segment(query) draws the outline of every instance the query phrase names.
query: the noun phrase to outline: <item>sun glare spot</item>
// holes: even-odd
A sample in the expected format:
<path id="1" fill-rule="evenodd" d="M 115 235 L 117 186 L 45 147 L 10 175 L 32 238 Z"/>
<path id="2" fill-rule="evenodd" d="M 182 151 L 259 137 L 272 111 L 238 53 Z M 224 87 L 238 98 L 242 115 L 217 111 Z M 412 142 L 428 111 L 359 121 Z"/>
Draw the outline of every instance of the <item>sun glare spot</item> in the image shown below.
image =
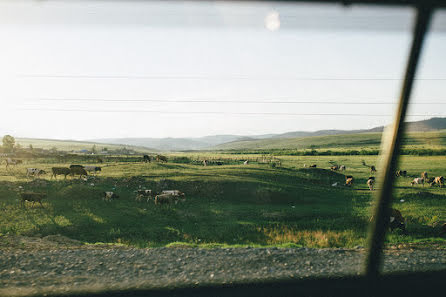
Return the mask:
<path id="1" fill-rule="evenodd" d="M 280 27 L 280 17 L 278 12 L 276 11 L 272 11 L 268 13 L 265 18 L 265 27 L 272 32 L 278 30 Z"/>

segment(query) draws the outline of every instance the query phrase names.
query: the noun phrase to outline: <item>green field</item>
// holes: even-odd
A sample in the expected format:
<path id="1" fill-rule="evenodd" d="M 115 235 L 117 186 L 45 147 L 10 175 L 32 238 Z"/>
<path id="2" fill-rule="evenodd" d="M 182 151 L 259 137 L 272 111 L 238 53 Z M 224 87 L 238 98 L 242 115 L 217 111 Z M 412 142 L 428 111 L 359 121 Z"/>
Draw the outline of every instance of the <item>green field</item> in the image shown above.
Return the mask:
<path id="1" fill-rule="evenodd" d="M 132 146 L 128 145 L 108 144 L 96 143 L 92 142 L 80 141 L 64 140 L 44 139 L 22 138 L 17 138 L 15 142 L 23 148 L 27 148 L 31 145 L 35 148 L 48 149 L 57 148 L 57 150 L 61 151 L 84 150 L 82 149 L 91 150 L 93 146 L 96 146 L 96 150 L 100 151 L 105 148 L 112 150 L 127 148 L 141 153 L 154 151 L 150 149 L 145 147 Z"/>
<path id="2" fill-rule="evenodd" d="M 243 141 L 239 141 L 222 144 L 213 148 L 217 150 L 247 150 L 290 149 L 325 149 L 346 150 L 357 149 L 355 150 L 368 149 L 380 149 L 381 137 L 382 133 L 376 133 L 364 133 L 340 135 L 316 136 L 311 137 L 289 138 L 267 139 Z M 404 148 L 417 148 L 440 149 L 444 149 L 446 142 L 446 130 L 431 132 L 412 132 L 405 135 L 403 142 Z"/>
<path id="3" fill-rule="evenodd" d="M 0 235 L 15 235 L 42 236 L 59 234 L 88 243 L 117 243 L 140 247 L 154 247 L 181 244 L 196 245 L 205 247 L 222 246 L 295 246 L 318 247 L 345 247 L 364 246 L 370 213 L 372 194 L 367 188 L 366 181 L 370 173 L 368 168 L 362 165 L 362 159 L 368 164 L 377 164 L 377 156 L 284 156 L 280 157 L 281 166 L 272 167 L 269 163 L 261 164 L 262 157 L 254 155 L 182 154 L 169 156 L 169 163 L 143 163 L 136 159 L 119 158 L 106 160 L 102 167 L 102 172 L 86 181 L 70 177 L 65 180 L 60 176 L 56 182 L 47 174 L 41 179 L 27 178 L 24 171 L 28 167 L 34 167 L 50 171 L 52 166 L 67 166 L 73 163 L 88 165 L 80 159 L 67 160 L 63 163 L 55 159 L 28 159 L 14 169 L 6 170 L 3 162 L 0 168 Z M 446 246 L 445 238 L 438 237 L 438 223 L 446 221 L 446 188 L 410 186 L 411 178 L 426 170 L 431 176 L 446 175 L 446 161 L 444 157 L 403 156 L 400 168 L 407 170 L 410 177 L 398 179 L 395 190 L 394 207 L 400 210 L 407 221 L 409 235 L 405 236 L 396 230 L 388 235 L 388 243 L 435 242 Z M 186 193 L 186 202 L 170 206 L 156 206 L 152 203 L 136 202 L 134 191 L 143 187 L 157 191 L 165 189 L 178 189 Z M 43 210 L 37 203 L 33 208 L 29 202 L 25 209 L 20 207 L 17 194 L 19 185 L 27 190 L 48 193 Z M 179 163 L 190 158 L 224 159 L 224 166 L 207 166 Z M 121 198 L 108 203 L 101 200 L 100 195 L 101 191 L 115 191 Z M 346 165 L 348 169 L 344 173 L 332 172 L 328 169 L 332 162 Z M 355 176 L 354 188 L 343 187 L 344 174 Z M 303 168 L 304 164 L 318 164 L 316 169 Z M 242 165 L 246 156 L 252 161 L 249 165 Z M 335 181 L 340 185 L 333 188 Z"/>

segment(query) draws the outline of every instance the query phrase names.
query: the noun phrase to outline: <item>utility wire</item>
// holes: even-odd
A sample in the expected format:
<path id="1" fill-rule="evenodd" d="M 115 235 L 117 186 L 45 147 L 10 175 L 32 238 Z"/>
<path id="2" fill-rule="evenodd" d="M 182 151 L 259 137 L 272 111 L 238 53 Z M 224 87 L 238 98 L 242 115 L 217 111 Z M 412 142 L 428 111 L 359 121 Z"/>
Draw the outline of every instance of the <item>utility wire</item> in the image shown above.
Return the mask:
<path id="1" fill-rule="evenodd" d="M 184 100 L 176 99 L 98 99 L 76 98 L 64 99 L 66 98 L 38 98 L 34 99 L 27 99 L 30 100 L 46 101 L 75 102 L 149 102 L 172 103 L 220 103 L 243 104 L 313 104 L 346 105 L 390 105 L 397 104 L 397 102 L 378 102 L 372 101 L 376 99 L 369 99 L 368 98 L 369 102 L 356 102 L 352 100 L 344 101 L 273 101 L 261 100 L 263 101 L 255 100 L 208 100 L 188 99 Z M 410 103 L 416 105 L 438 105 L 436 104 L 445 105 L 446 102 L 421 102 L 417 103 Z"/>
<path id="2" fill-rule="evenodd" d="M 18 77 L 29 78 L 43 78 L 66 79 L 119 79 L 152 80 L 283 80 L 306 81 L 399 81 L 404 80 L 401 78 L 345 78 L 323 77 L 278 77 L 270 76 L 272 77 L 260 76 L 182 76 L 144 75 L 58 75 L 36 74 L 25 74 Z M 418 78 L 417 81 L 446 81 L 446 78 Z"/>
<path id="3" fill-rule="evenodd" d="M 388 114 L 369 114 L 365 113 L 361 114 L 351 113 L 287 113 L 265 112 L 241 112 L 207 111 L 173 111 L 151 110 L 116 110 L 94 109 L 61 109 L 27 108 L 19 108 L 19 110 L 26 111 L 37 111 L 60 112 L 78 112 L 101 113 L 147 113 L 170 114 L 192 115 L 197 114 L 210 115 L 245 115 L 286 116 L 343 116 L 380 117 L 391 117 L 394 115 Z M 436 115 L 425 115 L 413 114 L 409 116 L 426 117 L 426 116 L 433 117 L 442 117 L 446 116 L 438 114 Z"/>

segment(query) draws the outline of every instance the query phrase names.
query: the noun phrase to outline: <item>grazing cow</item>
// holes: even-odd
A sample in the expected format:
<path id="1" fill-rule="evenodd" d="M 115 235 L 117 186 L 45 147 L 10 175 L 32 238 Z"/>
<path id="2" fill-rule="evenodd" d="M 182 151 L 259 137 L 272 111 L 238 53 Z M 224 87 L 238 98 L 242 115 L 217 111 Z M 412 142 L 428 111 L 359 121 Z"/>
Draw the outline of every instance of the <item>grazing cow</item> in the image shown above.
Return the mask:
<path id="1" fill-rule="evenodd" d="M 22 163 L 22 160 L 16 159 L 7 158 L 5 161 L 6 161 L 6 169 L 8 169 L 11 165 L 15 167 L 17 165 Z"/>
<path id="2" fill-rule="evenodd" d="M 53 177 L 57 179 L 57 175 L 64 175 L 65 180 L 66 179 L 67 175 L 71 174 L 71 172 L 70 168 L 62 167 L 52 167 L 52 179 Z"/>
<path id="3" fill-rule="evenodd" d="M 429 184 L 432 186 L 437 185 L 439 185 L 440 188 L 442 188 L 444 184 L 444 177 L 442 176 L 437 176 L 439 177 L 435 177 L 433 181 Z"/>
<path id="4" fill-rule="evenodd" d="M 423 180 L 428 180 L 428 173 L 426 172 L 422 172 L 421 174 L 421 178 L 425 179 Z"/>
<path id="5" fill-rule="evenodd" d="M 406 236 L 408 234 L 406 228 L 406 222 L 400 211 L 396 209 L 392 208 L 391 207 L 391 211 L 389 219 L 389 227 L 390 231 L 393 231 L 395 229 L 401 229 Z M 370 219 L 371 222 L 373 219 L 373 215 Z"/>
<path id="6" fill-rule="evenodd" d="M 207 160 L 203 160 L 203 166 L 207 166 L 208 165 L 208 161 Z"/>
<path id="7" fill-rule="evenodd" d="M 244 162 L 243 164 L 245 165 L 248 165 L 249 161 L 247 160 L 245 161 Z"/>
<path id="8" fill-rule="evenodd" d="M 156 196 L 155 197 L 155 205 L 165 204 L 169 204 L 173 203 L 177 204 L 180 199 L 184 201 L 184 198 L 180 198 L 180 196 L 166 193 L 164 194 L 160 194 Z"/>
<path id="9" fill-rule="evenodd" d="M 346 166 L 345 165 L 341 165 L 339 168 L 339 170 L 344 171 L 346 170 Z"/>
<path id="10" fill-rule="evenodd" d="M 367 184 L 371 192 L 372 191 L 374 190 L 375 177 L 369 177 L 368 181 L 367 179 Z"/>
<path id="11" fill-rule="evenodd" d="M 95 175 L 97 173 L 95 172 L 101 171 L 101 167 L 95 166 L 84 166 L 84 168 L 86 171 L 91 173 L 92 171 Z"/>
<path id="12" fill-rule="evenodd" d="M 414 186 L 416 184 L 422 184 L 424 188 L 424 179 L 422 178 L 416 178 L 411 182 L 411 186 Z"/>
<path id="13" fill-rule="evenodd" d="M 362 164 L 365 166 L 370 168 L 370 172 L 373 173 L 377 171 L 374 165 L 367 165 L 364 160 L 362 160 Z"/>
<path id="14" fill-rule="evenodd" d="M 148 202 L 153 199 L 152 192 L 152 190 L 137 190 L 137 194 L 135 200 L 139 202 L 142 201 L 143 197 L 145 200 L 147 197 L 147 202 Z"/>
<path id="15" fill-rule="evenodd" d="M 353 177 L 349 175 L 350 176 L 345 176 L 346 179 L 345 186 L 351 187 L 353 185 L 354 179 Z"/>
<path id="16" fill-rule="evenodd" d="M 168 194 L 178 196 L 185 197 L 185 193 L 182 192 L 178 190 L 164 190 L 160 193 L 163 194 Z"/>
<path id="17" fill-rule="evenodd" d="M 32 208 L 35 202 L 39 202 L 42 208 L 43 208 L 43 204 L 42 204 L 41 200 L 46 197 L 46 194 L 44 193 L 26 192 L 22 192 L 24 193 L 20 193 L 21 201 L 20 200 L 20 204 L 23 208 L 25 205 L 25 201 L 33 202 L 32 204 Z"/>
<path id="18" fill-rule="evenodd" d="M 27 168 L 27 173 L 26 175 L 27 177 L 31 175 L 32 176 L 38 177 L 39 176 L 43 174 L 45 174 L 47 173 L 43 170 L 35 168 Z"/>
<path id="19" fill-rule="evenodd" d="M 157 155 L 156 157 L 156 161 L 161 162 L 159 161 L 163 162 L 167 162 L 167 157 L 162 155 Z"/>
<path id="20" fill-rule="evenodd" d="M 149 155 L 143 155 L 143 162 L 146 163 L 150 163 L 151 162 L 150 157 Z"/>
<path id="21" fill-rule="evenodd" d="M 403 233 L 407 235 L 408 234 L 406 228 L 406 222 L 404 218 L 400 212 L 396 209 L 391 208 L 390 223 L 389 227 L 392 232 L 395 229 L 400 229 L 404 232 Z"/>
<path id="22" fill-rule="evenodd" d="M 318 166 L 315 164 L 313 164 L 308 167 L 312 168 L 316 168 Z"/>
<path id="23" fill-rule="evenodd" d="M 101 194 L 103 202 L 104 201 L 111 201 L 111 200 L 119 198 L 119 196 L 113 192 L 109 191 L 105 191 L 107 192 L 102 192 Z"/>
<path id="24" fill-rule="evenodd" d="M 339 170 L 339 166 L 338 165 L 334 165 L 329 168 L 333 171 L 335 171 Z"/>
<path id="25" fill-rule="evenodd" d="M 80 179 L 82 176 L 88 176 L 88 174 L 86 170 L 82 167 L 78 167 L 76 166 L 71 168 L 71 165 L 70 168 L 70 173 L 73 178 L 75 174 L 76 175 L 80 175 L 79 176 Z"/>
<path id="26" fill-rule="evenodd" d="M 407 175 L 407 171 L 405 170 L 398 170 L 396 173 L 396 177 L 406 177 Z"/>

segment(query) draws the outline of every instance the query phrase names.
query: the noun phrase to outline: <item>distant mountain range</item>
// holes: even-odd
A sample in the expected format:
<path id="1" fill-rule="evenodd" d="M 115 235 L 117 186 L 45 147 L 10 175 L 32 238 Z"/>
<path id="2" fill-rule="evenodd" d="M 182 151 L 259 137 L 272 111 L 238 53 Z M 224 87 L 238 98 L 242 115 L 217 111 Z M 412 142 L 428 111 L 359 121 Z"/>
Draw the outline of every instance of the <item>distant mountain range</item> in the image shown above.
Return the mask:
<path id="1" fill-rule="evenodd" d="M 221 149 L 225 147 L 231 147 L 226 144 L 231 144 L 239 142 L 257 142 L 262 143 L 262 140 L 270 139 L 272 140 L 279 139 L 302 138 L 317 136 L 322 136 L 348 134 L 357 134 L 375 132 L 383 132 L 384 126 L 369 129 L 357 130 L 322 130 L 313 132 L 299 131 L 290 132 L 279 134 L 272 134 L 245 136 L 239 135 L 218 135 L 195 138 L 121 138 L 93 139 L 87 141 L 98 143 L 128 145 L 151 148 L 162 151 L 176 151 L 199 150 L 207 149 L 211 150 L 214 148 Z M 411 132 L 423 132 L 436 131 L 446 129 L 446 118 L 433 118 L 426 120 L 406 123 L 406 131 Z"/>

